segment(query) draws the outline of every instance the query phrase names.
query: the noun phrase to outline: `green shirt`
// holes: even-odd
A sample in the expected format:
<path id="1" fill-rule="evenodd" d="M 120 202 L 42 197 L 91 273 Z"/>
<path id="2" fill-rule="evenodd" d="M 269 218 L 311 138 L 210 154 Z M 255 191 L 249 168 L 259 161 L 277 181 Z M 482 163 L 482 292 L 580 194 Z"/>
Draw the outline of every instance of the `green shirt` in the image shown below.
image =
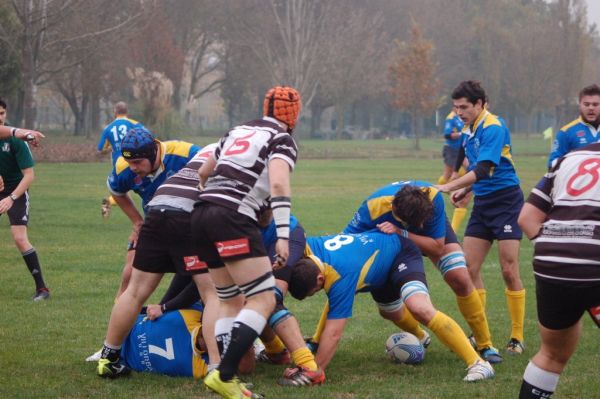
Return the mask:
<path id="1" fill-rule="evenodd" d="M 23 177 L 22 170 L 33 167 L 34 165 L 34 161 L 31 152 L 27 143 L 22 140 L 12 137 L 10 138 L 0 139 L 0 174 L 4 180 L 5 192 L 11 191 L 19 184 Z"/>

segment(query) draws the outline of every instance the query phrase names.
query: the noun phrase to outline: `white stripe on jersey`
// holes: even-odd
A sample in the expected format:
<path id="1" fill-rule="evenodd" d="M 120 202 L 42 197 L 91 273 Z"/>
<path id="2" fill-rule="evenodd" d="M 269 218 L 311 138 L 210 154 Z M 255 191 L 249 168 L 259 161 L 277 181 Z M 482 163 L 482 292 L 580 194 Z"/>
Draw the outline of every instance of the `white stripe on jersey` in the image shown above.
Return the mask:
<path id="1" fill-rule="evenodd" d="M 535 256 L 534 259 L 541 261 L 559 263 L 577 264 L 596 265 L 600 265 L 600 261 L 588 260 L 590 259 L 575 258 L 555 256 Z"/>
<path id="2" fill-rule="evenodd" d="M 575 244 L 586 244 L 599 246 L 600 250 L 600 240 L 596 239 L 585 238 L 567 237 L 563 236 L 559 237 L 555 237 L 541 236 L 536 239 L 536 243 L 546 242 L 551 243 L 566 244 L 570 243 Z"/>
<path id="3" fill-rule="evenodd" d="M 533 188 L 531 192 L 531 193 L 536 195 L 538 196 L 547 202 L 551 202 L 551 198 L 543 192 L 540 190 L 536 188 Z"/>
<path id="4" fill-rule="evenodd" d="M 588 279 L 576 278 L 564 278 L 548 275 L 534 271 L 534 274 L 538 276 L 550 279 L 565 281 L 578 281 L 585 282 L 596 281 L 600 281 L 600 278 L 592 278 Z"/>
<path id="5" fill-rule="evenodd" d="M 596 225 L 596 226 L 600 225 L 600 221 L 586 220 L 572 219 L 574 220 L 559 220 L 553 219 L 549 221 L 544 223 L 544 225 L 549 224 L 561 224 L 577 226 L 588 225 Z"/>

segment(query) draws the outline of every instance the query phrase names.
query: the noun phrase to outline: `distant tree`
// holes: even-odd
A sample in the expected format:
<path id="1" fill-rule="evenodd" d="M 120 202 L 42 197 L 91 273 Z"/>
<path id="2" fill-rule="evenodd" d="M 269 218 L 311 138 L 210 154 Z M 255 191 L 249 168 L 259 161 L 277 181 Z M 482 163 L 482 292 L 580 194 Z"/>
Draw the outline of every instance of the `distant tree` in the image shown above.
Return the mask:
<path id="1" fill-rule="evenodd" d="M 413 21 L 410 40 L 406 42 L 396 41 L 397 50 L 390 69 L 392 85 L 390 91 L 393 105 L 398 109 L 408 112 L 411 116 L 411 128 L 415 138 L 415 149 L 420 149 L 419 137 L 421 133 L 418 129 L 418 119 L 438 107 L 438 93 L 439 85 L 436 75 L 436 65 L 433 58 L 434 46 L 432 42 L 424 38 L 418 25 Z"/>
<path id="2" fill-rule="evenodd" d="M 19 60 L 21 67 L 21 77 L 22 87 L 19 98 L 21 104 L 17 107 L 22 109 L 26 126 L 35 126 L 37 108 L 35 102 L 37 87 L 51 81 L 56 74 L 60 74 L 71 68 L 78 67 L 86 57 L 82 49 L 87 48 L 88 52 L 94 52 L 110 34 L 122 29 L 131 29 L 142 14 L 140 4 L 143 0 L 127 2 L 112 0 L 66 0 L 62 1 L 42 0 L 30 0 L 26 1 L 10 0 L 10 12 L 18 23 L 9 25 L 0 24 L 0 40 L 8 46 L 11 56 Z M 119 10 L 118 14 L 113 12 L 112 18 L 104 20 L 104 24 L 98 30 L 90 29 L 91 23 L 83 33 L 80 29 L 90 17 L 101 13 L 105 10 Z M 88 46 L 91 41 L 97 46 Z"/>

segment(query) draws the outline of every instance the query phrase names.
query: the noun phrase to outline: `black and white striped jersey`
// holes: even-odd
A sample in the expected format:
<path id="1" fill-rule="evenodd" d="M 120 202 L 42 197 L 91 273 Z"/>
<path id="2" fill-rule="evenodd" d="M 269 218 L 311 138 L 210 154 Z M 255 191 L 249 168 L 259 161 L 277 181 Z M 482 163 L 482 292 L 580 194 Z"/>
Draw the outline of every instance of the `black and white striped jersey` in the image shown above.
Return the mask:
<path id="1" fill-rule="evenodd" d="M 200 200 L 218 204 L 235 210 L 256 220 L 259 211 L 269 206 L 270 188 L 268 173 L 268 163 L 273 159 L 283 159 L 293 170 L 297 157 L 297 146 L 291 135 L 283 130 L 274 118 L 264 117 L 237 126 L 221 138 L 213 155 L 217 162 L 215 170 L 206 182 L 204 191 L 199 196 Z"/>
<path id="2" fill-rule="evenodd" d="M 527 201 L 548 215 L 536 240 L 533 264 L 535 274 L 540 277 L 568 282 L 578 285 L 593 284 L 600 282 L 600 144 L 596 143 L 573 151 L 559 159 L 551 171 L 547 173 L 532 191 Z"/>
<path id="3" fill-rule="evenodd" d="M 149 207 L 156 206 L 166 206 L 181 209 L 187 212 L 191 212 L 200 192 L 198 188 L 199 180 L 198 170 L 202 165 L 213 153 L 217 146 L 217 142 L 204 147 L 181 169 L 176 173 L 168 178 L 157 190 L 154 196 L 148 205 Z"/>

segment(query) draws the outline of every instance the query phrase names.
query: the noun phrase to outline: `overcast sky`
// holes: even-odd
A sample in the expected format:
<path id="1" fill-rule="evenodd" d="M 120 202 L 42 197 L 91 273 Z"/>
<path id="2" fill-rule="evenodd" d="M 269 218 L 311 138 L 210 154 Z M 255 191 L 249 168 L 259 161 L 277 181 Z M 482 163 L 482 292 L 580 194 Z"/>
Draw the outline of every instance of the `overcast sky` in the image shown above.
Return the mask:
<path id="1" fill-rule="evenodd" d="M 588 16 L 590 23 L 593 22 L 597 24 L 600 28 L 600 0 L 586 0 L 587 5 L 588 9 Z"/>

